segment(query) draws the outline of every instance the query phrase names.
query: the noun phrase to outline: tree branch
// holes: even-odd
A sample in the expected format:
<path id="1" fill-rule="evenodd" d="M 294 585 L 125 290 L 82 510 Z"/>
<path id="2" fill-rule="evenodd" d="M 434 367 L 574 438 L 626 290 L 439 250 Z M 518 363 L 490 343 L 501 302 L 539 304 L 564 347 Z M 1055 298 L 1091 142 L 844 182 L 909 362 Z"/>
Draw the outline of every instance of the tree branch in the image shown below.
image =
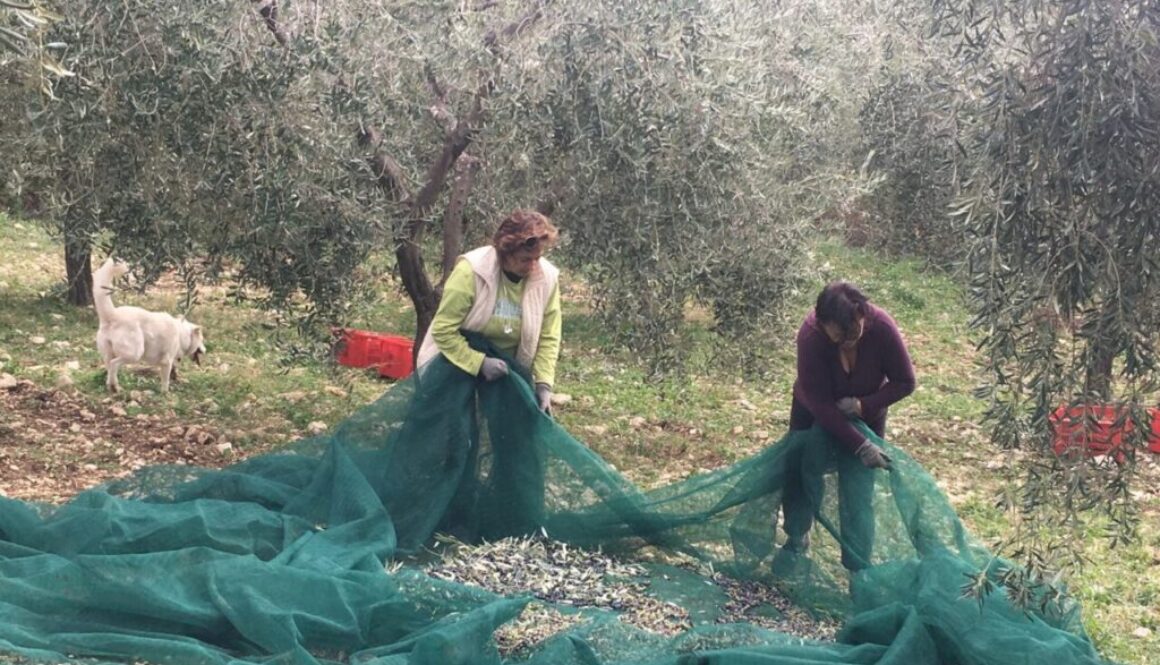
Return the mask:
<path id="1" fill-rule="evenodd" d="M 433 67 L 428 60 L 424 66 L 426 81 L 432 92 L 438 101 L 445 103 L 447 92 L 446 88 L 438 81 Z"/>
<path id="2" fill-rule="evenodd" d="M 437 122 L 447 130 L 450 131 L 454 124 L 454 119 L 448 110 L 447 105 L 447 90 L 438 80 L 430 63 L 425 64 L 426 81 L 431 90 L 435 100 L 429 111 Z"/>
<path id="3" fill-rule="evenodd" d="M 483 100 L 490 92 L 492 84 L 489 78 L 478 89 L 473 99 L 471 108 L 466 116 L 457 122 L 454 129 L 446 136 L 441 152 L 428 169 L 425 184 L 414 197 L 411 202 L 411 216 L 413 221 L 408 227 L 410 237 L 416 237 L 422 228 L 415 228 L 416 223 L 421 226 L 423 217 L 434 203 L 436 196 L 440 192 L 455 161 L 466 149 L 474 137 L 474 133 L 483 116 Z"/>
<path id="4" fill-rule="evenodd" d="M 370 147 L 374 149 L 374 154 L 366 159 L 374 174 L 376 183 L 394 202 L 399 203 L 405 202 L 410 196 L 409 187 L 404 170 L 398 162 L 380 149 L 382 138 L 381 133 L 374 128 L 367 127 L 360 130 L 358 137 L 358 144 L 363 147 Z"/>
<path id="5" fill-rule="evenodd" d="M 552 216 L 557 208 L 568 196 L 568 184 L 565 178 L 556 178 L 548 187 L 547 191 L 545 191 L 535 205 L 535 210 L 546 216 Z"/>
<path id="6" fill-rule="evenodd" d="M 545 9 L 552 0 L 540 0 L 535 8 L 519 19 L 502 28 L 498 33 L 493 30 L 488 32 L 484 39 L 484 46 L 495 55 L 497 56 L 501 40 L 506 41 L 518 35 L 542 18 Z"/>
<path id="7" fill-rule="evenodd" d="M 278 21 L 278 9 L 277 0 L 251 0 L 267 26 L 280 46 L 286 47 L 289 42 L 289 35 L 285 29 Z"/>
<path id="8" fill-rule="evenodd" d="M 422 230 L 423 218 L 433 204 L 438 193 L 442 188 L 455 161 L 470 144 L 483 117 L 483 103 L 495 86 L 491 77 L 481 74 L 481 83 L 477 88 L 467 115 L 457 121 L 446 137 L 440 154 L 428 169 L 425 184 L 411 200 L 410 221 L 407 228 L 409 238 L 416 238 Z M 520 19 L 509 24 L 497 33 L 491 30 L 484 38 L 484 44 L 495 54 L 501 38 L 507 39 L 520 34 L 542 17 L 549 0 L 541 0 L 534 9 Z M 437 97 L 446 92 L 429 69 L 428 81 Z"/>
<path id="9" fill-rule="evenodd" d="M 442 275 L 443 281 L 453 268 L 457 257 L 461 252 L 465 230 L 464 213 L 475 178 L 480 168 L 480 161 L 469 154 L 462 154 L 456 164 L 456 173 L 452 186 L 449 204 L 445 211 L 443 222 Z"/>

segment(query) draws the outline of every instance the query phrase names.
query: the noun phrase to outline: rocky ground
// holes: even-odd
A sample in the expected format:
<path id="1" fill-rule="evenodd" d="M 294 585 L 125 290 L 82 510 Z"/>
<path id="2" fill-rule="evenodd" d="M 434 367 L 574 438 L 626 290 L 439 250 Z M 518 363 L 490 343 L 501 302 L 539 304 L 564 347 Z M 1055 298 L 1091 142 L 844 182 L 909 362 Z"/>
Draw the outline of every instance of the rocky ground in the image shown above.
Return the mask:
<path id="1" fill-rule="evenodd" d="M 132 414 L 140 396 L 131 394 L 94 403 L 72 390 L 40 387 L 29 381 L 2 374 L 0 378 L 0 496 L 25 500 L 59 503 L 89 487 L 127 474 L 141 467 L 159 464 L 184 464 L 215 468 L 234 461 L 236 454 L 231 443 L 212 427 L 185 422 L 176 416 Z"/>

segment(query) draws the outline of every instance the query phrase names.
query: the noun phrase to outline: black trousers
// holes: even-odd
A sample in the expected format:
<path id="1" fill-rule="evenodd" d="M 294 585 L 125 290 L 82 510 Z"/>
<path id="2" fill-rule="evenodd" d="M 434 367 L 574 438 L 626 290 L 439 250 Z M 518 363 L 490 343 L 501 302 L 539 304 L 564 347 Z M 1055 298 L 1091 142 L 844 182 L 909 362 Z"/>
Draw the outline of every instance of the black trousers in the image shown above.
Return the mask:
<path id="1" fill-rule="evenodd" d="M 811 529 L 824 501 L 827 475 L 836 471 L 837 479 L 839 533 L 842 565 L 849 570 L 856 571 L 869 566 L 875 533 L 873 502 L 875 486 L 875 470 L 865 467 L 858 457 L 835 442 L 826 443 L 801 449 L 788 461 L 786 481 L 783 487 L 782 503 L 783 529 L 791 542 L 800 542 Z"/>

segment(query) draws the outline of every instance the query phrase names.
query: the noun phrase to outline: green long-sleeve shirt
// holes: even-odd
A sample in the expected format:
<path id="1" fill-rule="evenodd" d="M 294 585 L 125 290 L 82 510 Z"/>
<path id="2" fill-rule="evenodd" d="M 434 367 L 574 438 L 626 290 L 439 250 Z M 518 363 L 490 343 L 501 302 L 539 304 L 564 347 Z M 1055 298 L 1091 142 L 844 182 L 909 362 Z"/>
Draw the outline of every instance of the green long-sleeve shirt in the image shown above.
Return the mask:
<path id="1" fill-rule="evenodd" d="M 477 373 L 485 355 L 470 348 L 460 331 L 462 324 L 473 306 L 475 297 L 475 275 L 469 262 L 460 258 L 446 281 L 439 307 L 431 325 L 432 335 L 441 353 L 454 365 L 473 375 Z M 513 281 L 500 271 L 495 310 L 482 331 L 483 335 L 499 349 L 514 355 L 519 343 L 522 326 L 522 297 L 526 280 Z M 553 288 L 543 315 L 541 331 L 532 370 L 535 382 L 553 386 L 562 333 L 562 321 L 558 282 Z"/>

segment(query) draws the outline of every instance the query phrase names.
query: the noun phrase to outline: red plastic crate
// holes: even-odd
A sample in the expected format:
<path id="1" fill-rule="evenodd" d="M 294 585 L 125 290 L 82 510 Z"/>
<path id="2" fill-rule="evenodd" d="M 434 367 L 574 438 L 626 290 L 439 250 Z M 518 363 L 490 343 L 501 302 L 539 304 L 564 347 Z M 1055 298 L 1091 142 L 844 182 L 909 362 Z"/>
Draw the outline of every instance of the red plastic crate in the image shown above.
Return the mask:
<path id="1" fill-rule="evenodd" d="M 1133 423 L 1125 417 L 1118 423 L 1118 416 L 1123 415 L 1117 407 L 1110 405 L 1067 406 L 1062 404 L 1048 417 L 1054 432 L 1053 449 L 1056 455 L 1071 451 L 1083 451 L 1092 456 L 1113 453 L 1122 445 L 1124 437 L 1132 431 Z M 1160 409 L 1147 409 L 1151 422 L 1147 450 L 1160 455 Z M 1118 459 L 1122 458 L 1122 453 L 1116 453 Z"/>
<path id="2" fill-rule="evenodd" d="M 339 330 L 339 339 L 336 346 L 336 358 L 339 363 L 347 366 L 363 368 L 374 367 L 378 369 L 380 375 L 397 379 L 406 378 L 413 370 L 413 340 L 400 336 L 353 329 Z"/>
<path id="3" fill-rule="evenodd" d="M 378 364 L 378 375 L 394 379 L 401 379 L 410 375 L 414 371 L 413 354 L 413 340 L 401 338 L 390 343 L 392 350 L 388 358 Z"/>

